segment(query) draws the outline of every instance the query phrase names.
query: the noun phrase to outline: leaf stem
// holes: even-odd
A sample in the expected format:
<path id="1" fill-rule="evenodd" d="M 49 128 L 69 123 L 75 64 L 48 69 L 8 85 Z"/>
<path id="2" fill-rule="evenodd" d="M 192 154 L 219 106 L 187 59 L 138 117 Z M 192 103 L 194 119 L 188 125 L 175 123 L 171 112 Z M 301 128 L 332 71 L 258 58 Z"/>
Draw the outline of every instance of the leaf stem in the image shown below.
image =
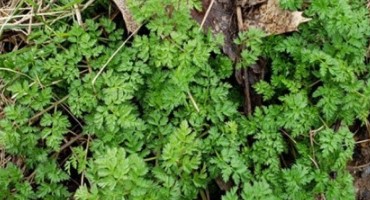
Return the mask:
<path id="1" fill-rule="evenodd" d="M 145 162 L 152 161 L 158 159 L 158 156 L 154 156 L 154 157 L 145 158 L 144 160 Z"/>
<path id="2" fill-rule="evenodd" d="M 33 80 L 32 77 L 31 77 L 24 73 L 16 71 L 17 70 L 14 70 L 6 68 L 0 68 L 0 70 L 12 72 L 16 74 L 18 74 L 26 77 L 30 79 L 31 80 Z"/>
<path id="3" fill-rule="evenodd" d="M 189 97 L 191 101 L 197 112 L 200 112 L 200 110 L 197 104 L 192 95 L 188 90 L 187 92 Z"/>

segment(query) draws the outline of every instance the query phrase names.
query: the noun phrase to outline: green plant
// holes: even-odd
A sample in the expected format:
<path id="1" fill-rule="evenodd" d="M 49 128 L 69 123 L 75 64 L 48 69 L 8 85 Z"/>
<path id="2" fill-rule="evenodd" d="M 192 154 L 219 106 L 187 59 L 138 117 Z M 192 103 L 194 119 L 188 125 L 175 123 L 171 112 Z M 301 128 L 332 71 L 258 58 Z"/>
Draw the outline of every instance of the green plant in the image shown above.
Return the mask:
<path id="1" fill-rule="evenodd" d="M 355 195 L 352 186 L 352 178 L 346 170 L 347 161 L 352 157 L 354 142 L 349 128 L 356 119 L 366 123 L 369 112 L 368 82 L 366 77 L 367 69 L 364 59 L 368 38 L 369 24 L 358 24 L 357 21 L 366 22 L 366 10 L 350 4 L 346 1 L 330 1 L 312 1 L 312 5 L 306 10 L 306 14 L 314 19 L 306 25 L 300 26 L 300 33 L 294 33 L 288 37 L 277 36 L 266 38 L 262 45 L 262 55 L 272 60 L 270 81 L 261 81 L 254 86 L 257 92 L 263 95 L 266 102 L 277 102 L 266 107 L 258 108 L 249 120 L 241 122 L 242 127 L 239 132 L 241 136 L 237 141 L 249 137 L 253 138 L 253 145 L 244 147 L 247 142 L 242 142 L 242 147 L 248 160 L 242 163 L 251 163 L 247 168 L 253 170 L 249 179 L 235 187 L 242 188 L 241 196 L 245 199 L 262 199 L 273 196 L 278 199 L 313 199 L 320 196 L 324 196 L 329 199 L 353 199 Z M 257 187 L 255 191 L 260 191 L 260 197 L 248 195 L 248 187 Z M 238 199 L 235 190 L 231 190 L 224 199 Z M 286 156 L 294 157 L 294 161 L 285 161 Z M 235 184 L 240 179 L 234 179 Z M 223 160 L 229 157 L 225 155 Z"/>
<path id="2" fill-rule="evenodd" d="M 0 170 L 0 191 L 3 199 L 65 199 L 71 197 L 78 199 L 204 199 L 214 186 L 215 179 L 231 186 L 222 199 L 314 199 L 323 195 L 328 199 L 354 199 L 352 179 L 346 169 L 346 162 L 351 158 L 355 144 L 349 127 L 357 120 L 365 123 L 370 109 L 370 89 L 364 59 L 370 26 L 367 20 L 367 10 L 361 7 L 361 1 L 336 0 L 332 1 L 314 0 L 305 13 L 314 20 L 300 27 L 300 32 L 285 36 L 266 36 L 260 31 L 255 29 L 240 34 L 236 43 L 244 47 L 238 68 L 249 67 L 261 56 L 271 60 L 270 77 L 254 85 L 255 90 L 263 96 L 265 104 L 249 116 L 244 116 L 238 111 L 241 106 L 241 96 L 229 80 L 233 73 L 233 62 L 221 53 L 222 37 L 202 32 L 190 16 L 190 9 L 200 9 L 200 1 L 158 0 L 128 1 L 134 16 L 149 32 L 136 35 L 113 57 L 123 41 L 124 31 L 106 17 L 85 21 L 85 25 L 69 24 L 67 19 L 35 29 L 29 40 L 29 45 L 23 49 L 0 56 L 0 75 L 6 85 L 5 94 L 15 99 L 15 104 L 5 107 L 5 117 L 0 120 L 0 144 L 8 155 L 18 159 L 17 163 L 10 162 Z M 300 9 L 302 1 L 283 1 L 284 8 Z M 87 18 L 92 12 L 86 11 Z"/>

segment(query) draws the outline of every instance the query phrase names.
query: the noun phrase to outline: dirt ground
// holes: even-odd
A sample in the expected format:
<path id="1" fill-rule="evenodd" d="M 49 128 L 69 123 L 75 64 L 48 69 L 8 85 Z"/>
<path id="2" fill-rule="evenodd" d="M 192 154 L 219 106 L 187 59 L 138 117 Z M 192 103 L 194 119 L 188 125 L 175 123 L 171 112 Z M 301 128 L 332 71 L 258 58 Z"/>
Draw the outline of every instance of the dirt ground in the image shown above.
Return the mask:
<path id="1" fill-rule="evenodd" d="M 354 178 L 354 184 L 356 191 L 357 200 L 366 200 L 370 199 L 370 139 L 369 124 L 364 125 L 366 126 L 358 127 L 355 131 L 355 135 L 354 137 L 356 141 L 356 145 L 355 150 L 353 156 L 353 160 L 348 163 L 348 169 Z"/>

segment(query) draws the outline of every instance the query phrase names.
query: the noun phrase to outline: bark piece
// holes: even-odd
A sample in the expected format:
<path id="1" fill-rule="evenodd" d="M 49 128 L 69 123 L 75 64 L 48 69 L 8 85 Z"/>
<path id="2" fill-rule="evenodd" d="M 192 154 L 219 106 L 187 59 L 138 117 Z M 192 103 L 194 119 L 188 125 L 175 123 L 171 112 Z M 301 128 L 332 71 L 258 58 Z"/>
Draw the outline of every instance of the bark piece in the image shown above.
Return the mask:
<path id="1" fill-rule="evenodd" d="M 203 26 L 204 29 L 210 29 L 213 33 L 217 34 L 219 33 L 223 35 L 224 39 L 223 52 L 228 55 L 231 59 L 235 61 L 238 56 L 237 48 L 233 41 L 237 35 L 238 29 L 235 18 L 235 0 L 215 0 Z M 202 3 L 203 7 L 202 11 L 192 10 L 191 14 L 194 19 L 200 24 L 202 22 L 206 12 L 211 3 L 211 0 L 203 0 Z"/>
<path id="2" fill-rule="evenodd" d="M 127 6 L 126 0 L 113 0 L 115 4 L 116 4 L 120 11 L 122 15 L 125 22 L 126 27 L 128 32 L 131 33 L 133 33 L 139 26 L 133 18 L 131 13 Z"/>

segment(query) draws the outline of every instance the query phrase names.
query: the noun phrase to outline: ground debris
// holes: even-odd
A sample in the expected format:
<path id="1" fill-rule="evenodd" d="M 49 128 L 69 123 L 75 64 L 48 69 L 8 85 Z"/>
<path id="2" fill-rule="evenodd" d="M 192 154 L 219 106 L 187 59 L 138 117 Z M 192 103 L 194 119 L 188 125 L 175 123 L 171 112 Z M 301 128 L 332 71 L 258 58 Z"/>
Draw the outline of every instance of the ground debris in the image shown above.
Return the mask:
<path id="1" fill-rule="evenodd" d="M 192 10 L 191 14 L 194 19 L 200 24 L 204 20 L 203 28 L 206 30 L 210 29 L 214 34 L 223 34 L 224 38 L 223 52 L 227 55 L 233 60 L 235 61 L 238 55 L 237 48 L 233 41 L 237 37 L 238 29 L 235 18 L 235 1 L 233 0 L 228 1 L 220 0 L 202 0 L 203 8 L 201 11 Z M 207 10 L 211 6 L 210 11 L 208 15 L 205 15 Z M 214 1 L 212 5 L 211 4 L 212 1 Z"/>
<path id="2" fill-rule="evenodd" d="M 366 200 L 370 199 L 370 141 L 370 137 L 369 133 L 370 128 L 368 123 L 364 126 L 360 126 L 359 124 L 355 124 L 353 129 L 355 133 L 354 139 L 356 140 L 356 144 L 353 156 L 353 160 L 349 162 L 347 167 L 349 171 L 354 178 L 354 185 L 356 192 L 356 200 Z"/>
<path id="3" fill-rule="evenodd" d="M 300 24 L 311 20 L 310 18 L 306 18 L 301 15 L 304 12 L 283 10 L 280 6 L 278 0 L 253 0 L 251 4 L 247 4 L 243 7 L 242 18 L 243 22 L 242 23 L 241 31 L 247 31 L 251 27 L 263 29 L 268 35 L 272 35 L 281 34 L 289 32 L 297 31 Z"/>

